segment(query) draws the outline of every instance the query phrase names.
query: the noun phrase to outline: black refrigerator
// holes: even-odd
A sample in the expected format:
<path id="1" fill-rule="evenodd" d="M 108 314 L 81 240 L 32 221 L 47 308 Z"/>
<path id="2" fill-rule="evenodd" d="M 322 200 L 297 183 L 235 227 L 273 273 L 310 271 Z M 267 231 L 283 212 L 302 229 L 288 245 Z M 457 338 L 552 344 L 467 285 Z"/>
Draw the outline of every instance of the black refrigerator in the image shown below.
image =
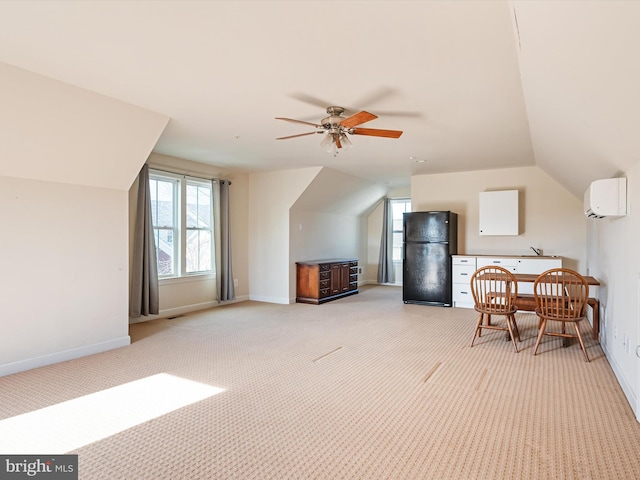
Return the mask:
<path id="1" fill-rule="evenodd" d="M 443 306 L 452 306 L 452 255 L 457 254 L 457 226 L 458 214 L 448 211 L 406 212 L 403 217 L 403 303 L 414 303 Z"/>

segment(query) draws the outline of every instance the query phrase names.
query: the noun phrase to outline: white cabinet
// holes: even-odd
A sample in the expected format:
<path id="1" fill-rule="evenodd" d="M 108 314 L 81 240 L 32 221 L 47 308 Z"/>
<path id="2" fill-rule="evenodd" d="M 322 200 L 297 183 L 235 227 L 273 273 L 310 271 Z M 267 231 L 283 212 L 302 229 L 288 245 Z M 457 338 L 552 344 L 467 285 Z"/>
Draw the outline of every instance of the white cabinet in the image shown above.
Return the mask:
<path id="1" fill-rule="evenodd" d="M 517 261 L 517 273 L 526 274 L 538 274 L 553 268 L 562 268 L 562 261 L 561 257 L 555 257 L 551 258 L 547 257 L 532 257 L 530 258 L 519 258 Z"/>
<path id="2" fill-rule="evenodd" d="M 479 197 L 479 235 L 510 235 L 517 236 L 519 233 L 519 224 L 518 215 L 519 211 L 518 202 L 518 190 L 510 190 L 506 191 L 496 191 L 480 192 Z"/>
<path id="3" fill-rule="evenodd" d="M 476 269 L 476 257 L 468 256 L 463 256 L 454 255 L 452 259 L 453 281 L 452 279 L 453 307 L 474 308 L 474 302 L 470 286 L 470 279 Z"/>
<path id="4" fill-rule="evenodd" d="M 452 255 L 453 271 L 452 289 L 453 293 L 453 307 L 474 308 L 474 303 L 470 285 L 470 279 L 476 269 L 486 266 L 498 266 L 507 269 L 513 273 L 532 274 L 539 274 L 549 269 L 562 267 L 562 257 L 530 257 L 508 256 L 470 256 Z M 518 287 L 519 294 L 533 294 L 533 282 L 519 282 Z"/>
<path id="5" fill-rule="evenodd" d="M 518 273 L 518 265 L 516 257 L 490 257 L 479 256 L 477 259 L 477 269 L 486 266 L 498 266 L 506 269 L 514 273 Z"/>
<path id="6" fill-rule="evenodd" d="M 519 258 L 517 261 L 517 273 L 524 274 L 539 274 L 552 268 L 562 268 L 562 257 L 530 257 L 528 258 Z M 519 294 L 533 294 L 533 282 L 519 282 L 518 287 Z"/>

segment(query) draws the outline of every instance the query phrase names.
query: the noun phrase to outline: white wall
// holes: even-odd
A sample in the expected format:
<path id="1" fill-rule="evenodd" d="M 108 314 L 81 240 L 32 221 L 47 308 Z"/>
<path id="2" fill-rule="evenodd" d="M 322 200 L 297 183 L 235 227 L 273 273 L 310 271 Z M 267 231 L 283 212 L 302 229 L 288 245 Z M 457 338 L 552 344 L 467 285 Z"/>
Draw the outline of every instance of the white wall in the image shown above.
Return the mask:
<path id="1" fill-rule="evenodd" d="M 0 249 L 3 253 L 3 280 L 0 288 L 4 321 L 0 342 L 0 376 L 122 346 L 128 344 L 128 256 L 127 191 L 169 120 L 167 116 L 8 65 L 0 63 L 0 211 L 3 233 L 0 237 Z"/>
<path id="2" fill-rule="evenodd" d="M 582 211 L 582 200 L 576 198 L 541 170 L 536 167 L 517 168 L 470 172 L 413 176 L 411 186 L 412 210 L 451 210 L 459 214 L 459 254 L 503 254 L 524 255 L 533 254 L 529 246 L 543 249 L 543 254 L 563 256 L 564 265 L 586 274 L 586 220 Z M 519 189 L 519 204 L 520 236 L 479 236 L 479 192 L 487 190 L 508 190 Z M 368 280 L 375 282 L 380 244 L 382 206 L 378 205 L 368 218 Z"/>
<path id="3" fill-rule="evenodd" d="M 542 249 L 544 255 L 558 255 L 563 257 L 563 265 L 586 274 L 586 219 L 583 214 L 582 199 L 578 199 L 544 172 L 535 166 L 518 168 L 418 176 L 412 177 L 411 192 L 413 211 L 430 210 L 450 210 L 459 214 L 459 254 L 495 254 L 524 255 L 533 254 L 531 246 Z M 519 212 L 520 234 L 516 236 L 479 236 L 479 192 L 491 190 L 519 190 Z"/>
<path id="4" fill-rule="evenodd" d="M 637 246 L 640 236 L 640 220 L 634 212 L 633 205 L 640 205 L 640 162 L 626 173 L 628 194 L 627 199 L 629 212 L 627 216 L 618 218 L 589 219 L 587 232 L 588 246 L 587 264 L 590 271 L 602 284 L 598 292 L 601 305 L 601 335 L 600 342 L 613 369 L 629 401 L 640 420 L 638 359 L 635 352 L 636 348 L 640 342 L 640 314 L 639 309 L 640 287 L 640 251 Z"/>
<path id="5" fill-rule="evenodd" d="M 317 167 L 249 174 L 249 273 L 250 295 L 251 300 L 290 304 L 290 283 L 291 270 L 289 244 L 290 226 L 290 209 L 321 169 Z"/>
<path id="6" fill-rule="evenodd" d="M 295 262 L 339 258 L 358 258 L 360 273 L 358 278 L 359 284 L 365 283 L 368 276 L 368 221 L 369 213 L 387 192 L 387 188 L 369 181 L 328 168 L 323 168 L 296 201 L 290 211 L 290 294 L 292 301 L 295 301 L 295 279 L 296 273 Z"/>
<path id="7" fill-rule="evenodd" d="M 300 211 L 292 209 L 290 219 L 291 228 L 290 241 L 290 277 L 295 280 L 295 262 L 339 258 L 351 258 L 364 259 L 366 254 L 362 251 L 360 241 L 366 234 L 361 217 L 352 215 L 342 215 L 320 212 Z M 296 291 L 295 281 L 291 281 L 289 292 L 291 301 L 295 301 Z"/>
<path id="8" fill-rule="evenodd" d="M 0 237 L 0 251 L 4 252 L 2 292 L 3 330 L 0 336 L 0 376 L 129 344 L 128 319 L 127 191 L 4 177 L 0 177 L 0 220 L 6 229 Z"/>

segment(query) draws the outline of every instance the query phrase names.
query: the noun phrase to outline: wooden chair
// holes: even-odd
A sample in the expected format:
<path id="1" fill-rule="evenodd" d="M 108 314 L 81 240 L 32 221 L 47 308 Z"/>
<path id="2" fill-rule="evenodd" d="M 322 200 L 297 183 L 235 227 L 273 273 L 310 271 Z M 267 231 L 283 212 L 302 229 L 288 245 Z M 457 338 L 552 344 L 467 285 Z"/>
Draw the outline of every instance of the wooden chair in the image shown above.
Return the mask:
<path id="1" fill-rule="evenodd" d="M 586 310 L 589 294 L 589 287 L 587 281 L 578 273 L 572 270 L 563 268 L 554 268 L 546 271 L 539 275 L 534 284 L 534 296 L 536 303 L 536 313 L 540 320 L 539 331 L 533 353 L 536 354 L 543 335 L 562 337 L 565 339 L 574 338 L 578 339 L 586 360 L 590 362 L 579 328 L 579 323 L 586 318 Z M 546 331 L 548 321 L 558 322 L 562 324 L 561 332 Z M 566 332 L 567 324 L 573 324 L 575 331 L 575 335 Z M 563 346 L 568 346 L 566 339 Z"/>
<path id="2" fill-rule="evenodd" d="M 518 291 L 517 281 L 511 272 L 504 268 L 496 266 L 485 266 L 475 271 L 471 278 L 470 284 L 475 304 L 474 308 L 479 314 L 471 345 L 473 347 L 476 337 L 481 336 L 483 329 L 507 331 L 515 349 L 518 353 L 516 338 L 521 342 L 515 316 L 517 309 L 515 302 Z M 504 316 L 504 325 L 491 324 L 492 316 Z"/>

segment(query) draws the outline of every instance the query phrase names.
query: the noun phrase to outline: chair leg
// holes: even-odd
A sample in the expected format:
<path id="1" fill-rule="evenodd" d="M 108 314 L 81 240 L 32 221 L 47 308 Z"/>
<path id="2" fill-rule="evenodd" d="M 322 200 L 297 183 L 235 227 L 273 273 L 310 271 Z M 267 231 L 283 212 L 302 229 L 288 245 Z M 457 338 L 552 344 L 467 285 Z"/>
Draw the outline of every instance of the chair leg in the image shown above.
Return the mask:
<path id="1" fill-rule="evenodd" d="M 536 355 L 541 339 L 544 334 L 544 333 L 546 326 L 547 321 L 548 320 L 540 318 L 541 322 L 538 335 L 537 338 L 534 348 L 533 355 Z"/>
<path id="2" fill-rule="evenodd" d="M 481 322 L 482 324 L 484 318 L 484 314 L 481 313 L 478 318 L 474 332 L 473 339 L 472 337 L 471 348 L 474 344 L 474 342 L 477 336 L 481 336 Z"/>
<path id="3" fill-rule="evenodd" d="M 571 338 L 567 337 L 563 337 L 562 341 L 563 343 L 563 348 L 567 348 L 570 346 L 571 342 Z M 562 334 L 566 334 L 567 333 L 566 328 L 566 323 L 563 322 L 562 325 Z"/>
<path id="4" fill-rule="evenodd" d="M 575 322 L 574 325 L 580 345 L 585 357 L 586 361 L 590 363 L 590 360 L 587 353 L 579 328 L 578 323 L 580 322 Z"/>
<path id="5" fill-rule="evenodd" d="M 515 318 L 511 315 L 507 315 L 506 318 L 506 322 L 513 345 L 516 353 L 518 353 L 518 350 L 514 335 L 514 331 L 512 327 L 512 322 L 516 323 L 515 322 Z"/>
<path id="6" fill-rule="evenodd" d="M 520 337 L 519 331 L 515 317 L 515 314 L 513 317 L 514 332 L 515 330 L 517 340 L 520 342 L 522 341 Z"/>

